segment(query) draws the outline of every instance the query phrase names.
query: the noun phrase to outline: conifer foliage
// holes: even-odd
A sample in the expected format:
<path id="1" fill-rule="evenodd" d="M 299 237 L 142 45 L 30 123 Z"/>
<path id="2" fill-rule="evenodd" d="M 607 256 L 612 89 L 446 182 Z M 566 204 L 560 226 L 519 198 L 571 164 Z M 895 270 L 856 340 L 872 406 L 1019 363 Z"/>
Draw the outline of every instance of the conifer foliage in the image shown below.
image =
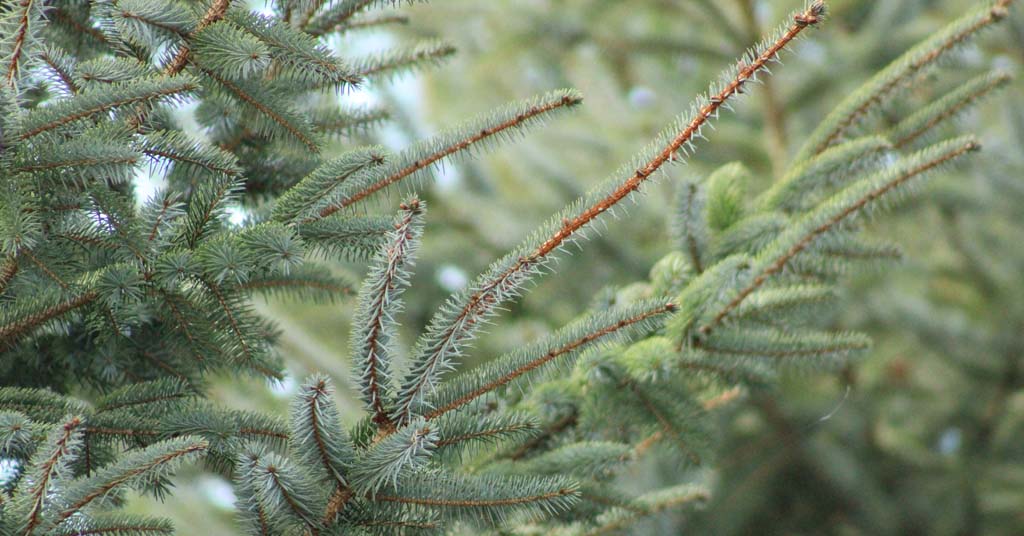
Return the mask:
<path id="1" fill-rule="evenodd" d="M 833 368 L 870 346 L 861 334 L 830 331 L 814 324 L 815 312 L 832 304 L 836 279 L 863 259 L 885 259 L 893 246 L 862 240 L 858 226 L 865 213 L 898 199 L 924 176 L 979 149 L 970 135 L 919 146 L 921 136 L 1006 80 L 1000 73 L 973 80 L 884 133 L 849 136 L 860 119 L 956 45 L 1006 15 L 1008 0 L 988 3 L 908 53 L 840 104 L 811 135 L 795 162 L 773 188 L 749 203 L 743 187 L 750 173 L 740 164 L 727 165 L 706 179 L 682 184 L 675 227 L 677 251 L 656 265 L 641 297 L 607 293 L 593 310 L 546 338 L 456 374 L 474 336 L 533 281 L 554 268 L 552 262 L 672 164 L 691 157 L 713 121 L 766 76 L 792 42 L 825 21 L 825 3 L 813 0 L 729 69 L 630 164 L 565 208 L 439 307 L 404 360 L 396 335 L 428 213 L 419 196 L 406 195 L 395 216 L 367 216 L 367 199 L 398 184 L 414 190 L 441 161 L 491 146 L 582 102 L 576 91 L 561 90 L 509 105 L 392 154 L 380 147 L 347 147 L 345 135 L 381 118 L 383 111 L 340 109 L 337 96 L 371 78 L 433 63 L 453 53 L 447 44 L 428 42 L 366 58 L 340 58 L 319 39 L 401 19 L 367 15 L 375 0 L 275 1 L 272 13 L 258 14 L 228 0 L 194 1 L 24 2 L 3 3 L 0 229 L 0 345 L 5 387 L 0 388 L 0 457 L 8 468 L 0 504 L 0 526 L 5 534 L 171 533 L 167 522 L 108 513 L 128 487 L 165 495 L 171 469 L 193 460 L 233 478 L 241 526 L 251 534 L 381 534 L 495 529 L 512 524 L 573 534 L 621 531 L 645 517 L 706 500 L 709 492 L 699 477 L 634 497 L 615 485 L 620 469 L 654 451 L 688 468 L 711 459 L 710 417 L 715 409 L 790 368 Z M 355 293 L 350 354 L 366 417 L 349 431 L 343 426 L 330 380 L 318 374 L 303 382 L 286 422 L 257 414 L 224 410 L 202 399 L 205 375 L 226 369 L 279 378 L 273 326 L 252 310 L 251 295 L 271 292 L 330 302 Z M 329 258 L 369 261 L 358 291 L 316 261 Z M 145 165 L 166 175 L 166 188 L 138 204 L 132 178 Z M 200 134 L 180 127 L 171 106 L 194 102 Z M 248 214 L 244 224 L 230 224 L 229 211 Z M 100 393 L 83 402 L 70 394 Z"/>

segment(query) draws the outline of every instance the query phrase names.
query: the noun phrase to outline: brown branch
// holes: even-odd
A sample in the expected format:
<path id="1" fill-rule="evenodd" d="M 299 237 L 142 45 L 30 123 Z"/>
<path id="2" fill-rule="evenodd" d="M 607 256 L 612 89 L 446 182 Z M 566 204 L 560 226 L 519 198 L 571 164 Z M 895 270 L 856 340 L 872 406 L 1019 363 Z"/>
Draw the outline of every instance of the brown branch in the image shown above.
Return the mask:
<path id="1" fill-rule="evenodd" d="M 542 501 L 574 494 L 576 490 L 569 488 L 564 488 L 555 491 L 536 495 L 498 499 L 447 499 L 432 497 L 409 497 L 386 495 L 375 495 L 375 501 L 438 507 L 477 507 L 510 506 Z"/>
<path id="2" fill-rule="evenodd" d="M 370 326 L 364 342 L 358 343 L 365 351 L 366 368 L 361 374 L 361 378 L 367 382 L 364 397 L 371 407 L 374 414 L 373 419 L 382 429 L 391 430 L 394 426 L 385 407 L 380 382 L 382 360 L 387 353 L 387 349 L 381 340 L 389 314 L 388 308 L 391 304 L 390 293 L 398 287 L 402 265 L 408 262 L 407 257 L 410 253 L 413 222 L 423 212 L 418 198 L 414 198 L 408 203 L 401 204 L 402 217 L 395 227 L 393 242 L 389 244 L 384 256 L 385 266 L 379 292 L 374 293 L 370 305 L 369 318 L 362 324 Z"/>
<path id="3" fill-rule="evenodd" d="M 308 406 L 308 414 L 311 421 L 310 427 L 319 458 L 324 470 L 331 474 L 336 484 L 337 488 L 347 487 L 345 482 L 337 475 L 335 470 L 331 463 L 328 451 L 327 443 L 321 435 L 318 411 L 318 402 L 321 397 L 327 398 L 328 394 L 327 385 L 325 380 L 321 379 L 312 389 L 313 393 Z"/>
<path id="4" fill-rule="evenodd" d="M 28 536 L 32 534 L 37 526 L 42 522 L 42 517 L 44 502 L 51 477 L 54 476 L 54 471 L 61 458 L 69 454 L 69 444 L 75 431 L 83 423 L 79 417 L 73 417 L 63 425 L 63 431 L 55 446 L 53 453 L 42 464 L 39 468 L 40 472 L 40 480 L 34 483 L 29 492 L 31 499 L 31 506 L 27 514 L 28 518 L 23 535 Z"/>
<path id="5" fill-rule="evenodd" d="M 509 383 L 519 377 L 562 356 L 599 339 L 656 316 L 677 310 L 673 303 L 668 303 L 641 313 L 637 315 L 597 329 L 559 347 L 550 350 L 542 356 L 523 365 L 461 397 L 442 407 L 435 409 L 424 417 L 428 420 L 436 418 L 450 411 L 467 404 L 483 395 Z"/>
<path id="6" fill-rule="evenodd" d="M 318 217 L 324 218 L 359 201 L 380 190 L 432 165 L 446 157 L 468 148 L 484 140 L 521 124 L 528 120 L 559 108 L 579 104 L 581 99 L 567 95 L 560 100 L 531 108 L 499 124 L 486 128 L 451 145 L 443 148 L 421 159 L 414 161 L 407 166 L 376 182 L 337 203 L 327 206 L 320 210 Z M 308 218 L 301 223 L 313 221 L 318 218 Z"/>
<path id="7" fill-rule="evenodd" d="M 13 38 L 13 50 L 10 56 L 9 63 L 5 70 L 6 85 L 13 88 L 15 84 L 15 79 L 20 69 L 22 61 L 23 51 L 28 35 L 30 20 L 30 13 L 36 0 L 21 0 L 18 5 L 22 10 L 19 22 Z"/>
<path id="8" fill-rule="evenodd" d="M 88 304 L 97 299 L 98 295 L 97 291 L 88 291 L 62 302 L 21 318 L 4 326 L 0 326 L 0 340 L 5 346 L 9 346 L 18 338 L 30 330 L 46 322 L 77 308 Z"/>
<path id="9" fill-rule="evenodd" d="M 339 486 L 331 496 L 327 504 L 327 508 L 325 509 L 324 522 L 325 525 L 331 523 L 344 509 L 348 501 L 354 496 L 354 492 L 347 487 L 341 487 Z"/>
<path id="10" fill-rule="evenodd" d="M 981 148 L 975 141 L 968 141 L 963 145 L 917 167 L 913 168 L 871 191 L 824 223 L 812 230 L 754 278 L 752 282 L 746 287 L 705 325 L 699 328 L 699 333 L 706 336 L 714 329 L 750 295 L 761 287 L 773 276 L 781 272 L 791 260 L 811 245 L 815 239 L 832 229 L 852 215 L 857 213 L 867 205 L 914 177 L 938 167 L 965 154 Z"/>
<path id="11" fill-rule="evenodd" d="M 515 425 L 493 428 L 465 434 L 443 438 L 437 441 L 436 446 L 440 448 L 457 444 L 465 441 L 496 436 L 507 433 L 530 429 L 530 426 L 525 424 L 515 424 Z"/>
<path id="12" fill-rule="evenodd" d="M 77 93 L 79 90 L 71 75 L 62 68 L 49 53 L 45 52 L 40 54 L 40 59 L 51 69 L 55 72 L 70 93 Z"/>
<path id="13" fill-rule="evenodd" d="M 19 265 L 15 256 L 11 255 L 4 262 L 0 270 L 0 296 L 4 293 L 11 280 L 16 276 L 19 270 Z"/>
<path id="14" fill-rule="evenodd" d="M 794 24 L 779 38 L 750 63 L 742 66 L 736 76 L 718 93 L 710 98 L 708 104 L 698 110 L 697 115 L 669 143 L 665 148 L 612 192 L 573 218 L 566 218 L 561 227 L 530 254 L 520 258 L 517 262 L 469 296 L 465 305 L 448 325 L 441 338 L 446 344 L 440 344 L 438 348 L 446 348 L 457 342 L 463 325 L 497 304 L 498 300 L 494 293 L 516 275 L 526 271 L 539 263 L 583 228 L 634 192 L 666 163 L 676 159 L 678 151 L 686 144 L 690 142 L 729 99 L 736 95 L 741 94 L 746 83 L 757 74 L 805 29 L 818 23 L 824 11 L 824 2 L 816 1 L 803 13 L 796 15 Z M 418 393 L 427 380 L 428 375 L 423 373 L 409 393 Z M 428 362 L 435 362 L 440 356 L 441 349 L 435 351 L 427 358 Z"/>
<path id="15" fill-rule="evenodd" d="M 319 153 L 320 149 L 318 145 L 304 134 L 294 125 L 275 111 L 244 91 L 240 86 L 220 76 L 208 69 L 198 67 L 200 71 L 223 86 L 244 102 L 250 105 L 263 114 L 282 127 L 309 149 L 314 154 Z"/>
<path id="16" fill-rule="evenodd" d="M 150 148 L 142 151 L 146 155 L 165 158 L 171 160 L 199 166 L 225 175 L 234 177 L 239 175 L 238 170 L 211 165 L 210 163 L 190 158 L 184 155 L 162 151 Z"/>
<path id="17" fill-rule="evenodd" d="M 90 504 L 93 500 L 106 495 L 115 488 L 125 483 L 131 479 L 161 465 L 169 463 L 178 458 L 197 452 L 205 450 L 207 446 L 205 442 L 198 442 L 169 453 L 141 466 L 126 472 L 89 493 L 66 509 L 57 516 L 56 523 L 59 524 Z"/>
<path id="18" fill-rule="evenodd" d="M 189 37 L 193 36 L 197 33 L 223 18 L 227 12 L 230 6 L 231 0 L 215 0 L 212 4 Z M 168 75 L 175 75 L 181 72 L 189 62 L 191 50 L 188 43 L 183 43 L 179 48 L 176 54 L 172 60 L 166 67 L 164 72 Z"/>
<path id="19" fill-rule="evenodd" d="M 122 157 L 120 158 L 109 158 L 101 159 L 95 158 L 91 159 L 87 158 L 76 160 L 52 162 L 47 163 L 26 165 L 15 168 L 13 172 L 31 172 L 42 171 L 66 167 L 94 166 L 104 164 L 133 164 L 137 163 L 137 159 L 133 157 Z"/>
<path id="20" fill-rule="evenodd" d="M 145 95 L 136 96 L 119 100 L 112 102 L 99 104 L 88 109 L 69 115 L 61 117 L 50 122 L 18 135 L 15 139 L 19 142 L 48 131 L 99 113 L 105 112 L 115 108 L 148 101 L 153 99 L 185 92 L 192 91 L 199 88 L 194 84 L 183 84 L 182 86 L 164 89 Z"/>

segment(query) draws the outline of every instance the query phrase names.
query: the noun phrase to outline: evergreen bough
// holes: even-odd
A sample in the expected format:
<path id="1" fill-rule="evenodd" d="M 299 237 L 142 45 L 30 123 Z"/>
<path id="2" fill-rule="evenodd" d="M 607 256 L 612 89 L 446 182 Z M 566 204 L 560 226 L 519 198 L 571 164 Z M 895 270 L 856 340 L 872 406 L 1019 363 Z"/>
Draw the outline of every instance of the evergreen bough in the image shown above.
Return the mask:
<path id="1" fill-rule="evenodd" d="M 449 45 L 426 43 L 369 58 L 342 61 L 316 39 L 366 26 L 401 21 L 362 15 L 375 1 L 281 1 L 270 16 L 251 13 L 231 2 L 28 2 L 4 4 L 2 116 L 2 247 L 0 340 L 5 387 L 0 388 L 0 457 L 6 465 L 0 527 L 10 534 L 170 533 L 167 522 L 107 513 L 125 487 L 165 494 L 169 472 L 180 462 L 202 458 L 210 469 L 232 475 L 244 529 L 254 534 L 327 534 L 474 531 L 514 524 L 571 534 L 622 531 L 641 518 L 708 499 L 700 479 L 633 497 L 616 487 L 616 473 L 660 446 L 680 465 L 705 464 L 711 453 L 711 417 L 716 409 L 792 368 L 833 369 L 870 347 L 865 336 L 817 327 L 815 312 L 832 304 L 835 281 L 860 260 L 889 259 L 894 247 L 865 241 L 857 233 L 864 213 L 897 200 L 927 174 L 980 148 L 970 135 L 916 148 L 914 141 L 1006 80 L 999 72 L 970 82 L 885 132 L 845 140 L 851 126 L 947 51 L 1005 15 L 1009 0 L 988 3 L 914 49 L 848 98 L 816 129 L 779 183 L 750 204 L 743 189 L 750 172 L 737 163 L 681 187 L 675 230 L 678 250 L 657 264 L 640 295 L 610 294 L 577 321 L 530 345 L 455 375 L 471 339 L 559 256 L 671 164 L 691 157 L 707 126 L 764 76 L 786 46 L 825 18 L 825 3 L 815 0 L 740 60 L 628 166 L 560 212 L 440 307 L 412 349 L 404 367 L 396 363 L 396 328 L 426 218 L 426 202 L 409 195 L 394 218 L 369 216 L 353 207 L 397 183 L 416 185 L 436 163 L 506 139 L 582 99 L 567 89 L 516 103 L 393 154 L 379 147 L 353 148 L 332 158 L 327 139 L 378 120 L 382 112 L 323 106 L 364 79 L 429 63 L 452 53 Z M 370 270 L 360 286 L 351 337 L 353 373 L 368 415 L 350 431 L 343 428 L 329 379 L 317 374 L 302 384 L 287 421 L 222 409 L 201 399 L 206 374 L 227 369 L 280 378 L 273 327 L 253 311 L 249 298 L 256 292 L 281 292 L 303 299 L 335 300 L 357 291 L 315 261 L 323 256 L 369 260 Z M 131 180 L 143 161 L 165 170 L 168 188 L 136 207 Z M 204 140 L 179 127 L 167 106 L 194 100 Z M 233 226 L 224 215 L 238 205 L 246 207 L 247 223 Z M 70 396 L 84 388 L 101 394 L 85 402 Z"/>

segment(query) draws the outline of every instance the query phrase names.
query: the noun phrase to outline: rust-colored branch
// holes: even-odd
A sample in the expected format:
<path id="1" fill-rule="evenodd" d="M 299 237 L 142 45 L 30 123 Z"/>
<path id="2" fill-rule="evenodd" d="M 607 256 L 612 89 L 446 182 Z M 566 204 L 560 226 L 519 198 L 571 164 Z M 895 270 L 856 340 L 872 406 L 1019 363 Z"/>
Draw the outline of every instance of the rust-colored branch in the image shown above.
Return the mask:
<path id="1" fill-rule="evenodd" d="M 30 13 L 36 0 L 21 0 L 18 5 L 22 10 L 17 27 L 14 33 L 13 42 L 13 49 L 5 69 L 5 84 L 9 87 L 14 87 L 17 76 L 21 68 L 23 62 L 24 48 L 28 36 L 30 21 Z"/>
<path id="2" fill-rule="evenodd" d="M 336 212 L 354 204 L 378 191 L 436 163 L 446 157 L 464 150 L 484 140 L 523 123 L 528 120 L 559 108 L 578 104 L 580 99 L 567 95 L 560 100 L 531 108 L 506 121 L 491 127 L 482 129 L 478 132 L 451 145 L 443 148 L 424 158 L 414 161 L 407 166 L 385 177 L 337 203 L 324 207 L 319 213 L 319 218 L 327 217 Z M 307 223 L 318 218 L 309 218 L 302 223 Z"/>
<path id="3" fill-rule="evenodd" d="M 220 84 L 241 100 L 253 107 L 279 125 L 315 154 L 320 152 L 319 146 L 311 139 L 304 134 L 294 125 L 275 111 L 245 91 L 238 85 L 218 75 L 211 70 L 200 67 L 199 69 L 206 75 Z"/>
<path id="4" fill-rule="evenodd" d="M 569 488 L 564 488 L 555 491 L 536 495 L 498 499 L 445 499 L 433 497 L 407 497 L 387 495 L 375 495 L 375 501 L 438 507 L 478 507 L 511 506 L 542 501 L 574 494 L 576 490 Z"/>
<path id="5" fill-rule="evenodd" d="M 423 212 L 419 199 L 415 198 L 401 205 L 401 218 L 395 226 L 392 242 L 388 245 L 380 288 L 372 297 L 368 318 L 364 325 L 369 326 L 369 331 L 366 335 L 365 342 L 360 341 L 361 354 L 365 352 L 365 370 L 360 374 L 366 383 L 365 401 L 372 407 L 374 423 L 386 430 L 393 430 L 394 426 L 384 405 L 383 387 L 381 386 L 383 361 L 386 357 L 388 351 L 382 339 L 388 319 L 391 293 L 398 287 L 403 265 L 407 263 L 412 244 L 414 220 Z"/>
<path id="6" fill-rule="evenodd" d="M 310 427 L 319 458 L 324 470 L 331 475 L 338 489 L 346 487 L 346 483 L 339 478 L 330 460 L 330 456 L 328 452 L 327 442 L 321 435 L 319 414 L 317 406 L 321 398 L 329 398 L 326 381 L 321 379 L 312 389 L 313 393 L 308 404 L 307 410 L 311 423 Z M 327 403 L 332 403 L 329 399 Z"/>
<path id="7" fill-rule="evenodd" d="M 102 112 L 106 112 L 115 108 L 143 102 L 157 98 L 197 90 L 198 86 L 191 84 L 184 84 L 178 87 L 169 88 L 149 94 L 137 96 L 95 106 L 77 113 L 64 116 L 20 134 L 15 139 L 19 142 L 43 133 Z"/>
<path id="8" fill-rule="evenodd" d="M 198 24 L 192 35 L 206 28 L 224 17 L 230 5 L 231 0 L 215 0 Z M 188 63 L 191 51 L 189 45 L 186 43 L 181 45 L 171 62 L 165 67 L 165 74 L 171 75 L 175 75 L 181 72 Z"/>
<path id="9" fill-rule="evenodd" d="M 196 443 L 160 457 L 148 463 L 129 471 L 97 488 L 67 508 L 57 516 L 56 523 L 60 523 L 67 519 L 98 498 L 104 496 L 117 487 L 126 483 L 131 479 L 152 469 L 171 462 L 178 458 L 197 452 L 205 450 L 207 446 L 205 443 Z"/>
<path id="10" fill-rule="evenodd" d="M 55 468 L 62 458 L 69 454 L 69 445 L 75 431 L 83 423 L 79 417 L 73 417 L 63 425 L 63 430 L 52 453 L 43 463 L 40 467 L 40 480 L 33 485 L 29 492 L 31 500 L 26 527 L 22 534 L 28 536 L 32 534 L 42 521 L 42 516 L 44 508 L 44 502 L 47 495 L 50 480 L 54 474 Z"/>
<path id="11" fill-rule="evenodd" d="M 19 270 L 19 265 L 15 256 L 11 255 L 4 262 L 0 270 L 0 296 L 4 293 L 11 280 L 15 277 Z"/>
<path id="12" fill-rule="evenodd" d="M 710 97 L 708 104 L 698 110 L 697 115 L 668 144 L 665 148 L 612 192 L 573 218 L 566 218 L 559 229 L 531 253 L 520 258 L 509 268 L 484 284 L 467 299 L 466 304 L 441 335 L 441 339 L 447 343 L 458 343 L 462 324 L 472 321 L 483 312 L 496 305 L 498 300 L 494 293 L 495 289 L 503 287 L 509 280 L 537 265 L 579 231 L 634 192 L 666 163 L 676 159 L 678 151 L 692 140 L 729 99 L 743 92 L 745 84 L 764 69 L 785 47 L 807 28 L 817 24 L 824 12 L 824 2 L 816 1 L 810 5 L 806 11 L 795 16 L 794 22 L 786 32 L 748 64 L 743 64 L 734 79 L 715 95 Z M 412 392 L 419 392 L 429 375 L 423 374 Z M 438 360 L 440 349 L 426 358 L 431 362 Z M 438 348 L 447 348 L 451 344 L 439 344 Z"/>
<path id="13" fill-rule="evenodd" d="M 424 416 L 428 421 L 467 404 L 483 395 L 509 383 L 519 377 L 562 356 L 590 343 L 616 332 L 659 315 L 674 311 L 677 307 L 670 302 L 660 307 L 646 311 L 633 317 L 621 320 L 613 324 L 600 328 L 557 348 L 553 348 L 542 356 L 521 366 L 461 397 L 442 407 L 436 409 Z"/>
<path id="14" fill-rule="evenodd" d="M 92 302 L 98 297 L 98 293 L 94 291 L 88 291 L 65 301 L 19 319 L 9 324 L 0 327 L 0 340 L 3 346 L 10 346 L 18 338 L 22 336 L 30 330 L 46 322 L 77 308 Z"/>

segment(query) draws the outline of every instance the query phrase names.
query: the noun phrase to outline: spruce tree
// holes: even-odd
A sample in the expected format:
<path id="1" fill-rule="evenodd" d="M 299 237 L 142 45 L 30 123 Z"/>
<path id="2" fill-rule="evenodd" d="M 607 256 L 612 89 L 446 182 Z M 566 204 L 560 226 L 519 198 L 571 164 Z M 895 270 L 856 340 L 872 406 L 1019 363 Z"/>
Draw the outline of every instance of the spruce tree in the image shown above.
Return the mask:
<path id="1" fill-rule="evenodd" d="M 277 2 L 272 14 L 256 14 L 230 2 L 120 2 L 5 4 L 3 160 L 3 304 L 0 338 L 4 346 L 3 457 L 9 467 L 0 526 L 13 534 L 170 533 L 167 522 L 108 512 L 128 487 L 165 495 L 168 475 L 180 462 L 202 459 L 207 468 L 232 476 L 243 528 L 254 534 L 477 532 L 515 526 L 526 532 L 598 533 L 627 530 L 643 518 L 708 500 L 708 482 L 697 469 L 714 457 L 713 424 L 716 409 L 748 393 L 762 391 L 787 369 L 835 370 L 870 346 L 865 335 L 829 329 L 815 320 L 834 305 L 835 283 L 861 259 L 886 258 L 892 246 L 868 241 L 859 233 L 864 213 L 899 199 L 922 178 L 980 148 L 971 135 L 915 145 L 959 106 L 1005 81 L 998 73 L 972 81 L 885 132 L 851 136 L 851 127 L 962 41 L 1006 16 L 1007 0 L 986 3 L 907 53 L 826 115 L 773 187 L 750 200 L 744 189 L 751 173 L 739 162 L 681 185 L 675 224 L 676 251 L 657 264 L 648 283 L 598 296 L 592 311 L 535 343 L 456 374 L 474 337 L 535 280 L 552 270 L 563 249 L 578 244 L 669 166 L 692 156 L 715 119 L 765 78 L 792 42 L 824 21 L 825 3 L 813 0 L 731 67 L 637 158 L 552 218 L 439 307 L 404 360 L 396 334 L 427 217 L 426 201 L 406 193 L 395 215 L 367 216 L 369 201 L 398 186 L 413 191 L 438 163 L 500 142 L 582 101 L 575 91 L 559 90 L 493 111 L 393 154 L 379 147 L 350 147 L 342 136 L 382 119 L 380 110 L 338 110 L 337 94 L 364 81 L 451 55 L 451 46 L 430 42 L 368 58 L 338 58 L 316 39 L 397 19 L 367 15 L 371 0 Z M 226 410 L 202 399 L 210 373 L 236 370 L 273 379 L 281 375 L 273 326 L 252 310 L 253 293 L 280 293 L 297 299 L 336 301 L 355 293 L 350 354 L 366 417 L 350 431 L 343 428 L 330 380 L 317 374 L 303 382 L 286 421 L 254 413 Z M 682 469 L 679 483 L 635 493 L 621 477 L 646 456 Z M 167 189 L 136 204 L 131 178 L 143 160 L 166 172 Z M 368 273 L 359 285 L 337 278 L 323 263 L 332 258 L 368 261 Z M 169 105 L 194 101 L 201 134 L 181 128 Z M 240 226 L 224 218 L 236 206 L 248 216 Z"/>

